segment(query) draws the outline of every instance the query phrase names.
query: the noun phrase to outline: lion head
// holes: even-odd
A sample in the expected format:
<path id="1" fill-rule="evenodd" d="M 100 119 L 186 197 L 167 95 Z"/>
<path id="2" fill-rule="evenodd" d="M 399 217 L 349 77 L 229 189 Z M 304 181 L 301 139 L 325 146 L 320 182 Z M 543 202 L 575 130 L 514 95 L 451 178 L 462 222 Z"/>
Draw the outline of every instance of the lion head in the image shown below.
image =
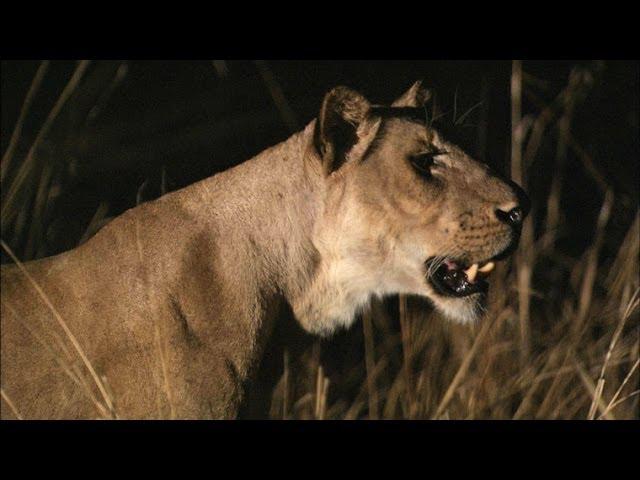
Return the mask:
<path id="1" fill-rule="evenodd" d="M 350 313 L 343 307 L 347 304 L 364 304 L 372 294 L 382 295 L 400 293 L 425 296 L 449 318 L 464 322 L 477 319 L 483 310 L 489 286 L 487 278 L 497 261 L 509 254 L 517 245 L 523 221 L 528 211 L 528 198 L 517 185 L 501 178 L 486 165 L 475 160 L 428 123 L 425 106 L 430 94 L 418 82 L 390 106 L 373 105 L 361 94 L 345 87 L 337 87 L 326 95 L 314 131 L 314 142 L 325 176 L 325 191 L 323 212 L 314 229 L 313 242 L 321 254 L 325 283 L 339 285 L 325 302 L 334 303 L 324 313 L 335 322 L 347 324 Z"/>

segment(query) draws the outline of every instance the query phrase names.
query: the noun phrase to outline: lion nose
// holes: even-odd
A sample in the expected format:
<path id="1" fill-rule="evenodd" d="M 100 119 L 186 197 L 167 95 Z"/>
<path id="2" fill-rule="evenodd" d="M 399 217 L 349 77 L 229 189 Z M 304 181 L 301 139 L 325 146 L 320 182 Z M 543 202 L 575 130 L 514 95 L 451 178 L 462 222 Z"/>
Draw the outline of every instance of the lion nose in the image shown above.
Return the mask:
<path id="1" fill-rule="evenodd" d="M 514 228 L 519 228 L 521 225 L 525 217 L 525 211 L 519 206 L 514 206 L 516 207 L 502 209 L 500 208 L 496 209 L 495 213 L 498 219 Z"/>
<path id="2" fill-rule="evenodd" d="M 520 188 L 514 181 L 507 181 L 515 196 L 515 201 L 513 201 L 497 206 L 495 213 L 498 219 L 515 229 L 521 228 L 523 222 L 530 210 L 530 202 L 529 198 L 522 188 Z"/>

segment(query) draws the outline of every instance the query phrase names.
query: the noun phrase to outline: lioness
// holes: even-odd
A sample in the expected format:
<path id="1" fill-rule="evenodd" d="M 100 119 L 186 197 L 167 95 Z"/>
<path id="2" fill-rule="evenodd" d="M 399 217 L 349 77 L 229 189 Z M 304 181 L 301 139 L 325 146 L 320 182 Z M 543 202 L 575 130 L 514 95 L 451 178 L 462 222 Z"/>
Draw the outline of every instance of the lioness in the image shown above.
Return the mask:
<path id="1" fill-rule="evenodd" d="M 305 330 L 325 336 L 354 322 L 355 313 L 374 295 L 414 294 L 426 297 L 449 318 L 467 323 L 480 316 L 488 285 L 485 278 L 499 259 L 515 247 L 526 211 L 526 197 L 516 185 L 502 180 L 427 125 L 424 106 L 429 94 L 418 82 L 390 106 L 374 106 L 360 93 L 340 86 L 325 95 L 318 117 L 298 133 L 239 166 L 123 213 L 80 247 L 60 255 L 20 265 L 2 266 L 2 354 L 1 375 L 3 418 L 234 418 L 243 394 L 242 387 L 256 365 L 281 307 L 289 307 Z"/>

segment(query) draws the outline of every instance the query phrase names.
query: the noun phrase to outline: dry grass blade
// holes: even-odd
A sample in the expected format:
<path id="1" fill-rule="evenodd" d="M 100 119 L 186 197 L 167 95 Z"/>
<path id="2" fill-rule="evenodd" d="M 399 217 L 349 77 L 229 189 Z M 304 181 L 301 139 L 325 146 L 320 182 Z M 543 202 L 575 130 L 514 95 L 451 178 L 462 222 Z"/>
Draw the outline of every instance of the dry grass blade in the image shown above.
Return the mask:
<path id="1" fill-rule="evenodd" d="M 603 417 L 617 405 L 622 401 L 616 401 L 618 397 L 629 380 L 635 371 L 638 367 L 640 363 L 640 358 L 634 364 L 617 390 L 603 413 L 599 418 Z M 624 398 L 623 400 L 630 398 L 639 391 L 636 391 Z"/>
<path id="2" fill-rule="evenodd" d="M 174 420 L 176 417 L 176 412 L 169 380 L 168 371 L 165 348 L 163 340 L 163 336 L 158 322 L 154 322 L 154 326 L 155 340 L 157 345 L 160 362 L 163 384 L 163 389 L 165 392 L 169 406 L 170 411 L 169 418 Z"/>
<path id="3" fill-rule="evenodd" d="M 18 411 L 14 404 L 10 399 L 2 388 L 0 388 L 0 395 L 2 398 L 7 404 L 8 405 L 12 412 L 18 420 L 23 420 L 23 418 Z"/>
<path id="4" fill-rule="evenodd" d="M 630 280 L 636 279 L 636 284 L 640 284 L 640 279 L 638 261 L 628 261 L 631 259 L 638 259 L 640 252 L 640 210 L 636 212 L 635 219 L 628 230 L 622 243 L 618 251 L 615 261 L 611 267 L 608 274 L 606 284 L 613 298 L 618 298 L 626 289 L 628 292 L 630 285 Z M 621 310 L 628 308 L 628 304 L 624 301 L 619 304 Z"/>
<path id="5" fill-rule="evenodd" d="M 634 397 L 639 395 L 640 394 L 640 390 L 636 390 L 622 398 L 618 400 L 609 407 L 608 406 L 609 410 L 612 410 L 617 406 L 623 403 L 627 400 Z M 601 419 L 601 417 L 598 418 Z"/>
<path id="6" fill-rule="evenodd" d="M 411 330 L 411 320 L 409 317 L 408 303 L 406 295 L 399 295 L 399 316 L 402 342 L 403 362 L 403 377 L 404 389 L 409 407 L 408 415 L 411 419 L 414 412 L 414 408 L 416 403 L 413 382 L 412 368 L 411 368 L 413 344 Z"/>
<path id="7" fill-rule="evenodd" d="M 522 62 L 515 59 L 512 63 L 511 84 L 511 176 L 515 182 L 522 184 L 523 180 L 522 149 L 522 131 L 521 124 L 522 116 L 521 112 L 522 104 Z"/>
<path id="8" fill-rule="evenodd" d="M 328 388 L 329 384 L 329 380 L 324 374 L 324 370 L 322 366 L 319 366 L 317 373 L 317 377 L 315 399 L 315 418 L 318 420 L 322 420 L 325 418 L 327 403 Z"/>
<path id="9" fill-rule="evenodd" d="M 47 207 L 47 199 L 51 186 L 51 182 L 53 174 L 53 168 L 49 165 L 45 165 L 42 172 L 38 188 L 35 197 L 32 210 L 32 218 L 25 251 L 23 259 L 33 259 L 36 252 L 37 243 L 41 242 L 43 226 L 45 225 L 44 218 Z"/>
<path id="10" fill-rule="evenodd" d="M 375 366 L 375 357 L 371 311 L 368 307 L 363 314 L 363 327 L 365 343 L 365 361 L 367 380 L 367 384 L 369 403 L 369 419 L 378 419 L 378 403 L 377 392 L 373 373 Z"/>
<path id="11" fill-rule="evenodd" d="M 476 337 L 474 342 L 457 371 L 454 377 L 437 407 L 433 419 L 439 419 L 451 400 L 457 388 L 460 384 L 469 370 L 471 363 L 488 333 L 493 323 L 487 321 L 483 323 L 480 331 Z"/>
<path id="12" fill-rule="evenodd" d="M 627 320 L 638 304 L 638 294 L 640 290 L 637 289 L 628 305 L 624 315 L 622 315 L 620 320 L 613 335 L 606 354 L 599 377 L 597 385 L 597 394 L 594 398 L 589 413 L 588 418 L 591 420 L 595 418 L 596 410 L 596 404 L 598 403 L 603 392 L 605 380 L 605 373 L 615 347 L 619 339 Z M 609 404 L 614 403 L 616 395 Z"/>
<path id="13" fill-rule="evenodd" d="M 454 120 L 454 124 L 458 125 L 463 123 L 464 120 L 474 111 L 479 107 L 483 106 L 484 102 L 480 101 L 471 107 L 456 120 Z"/>
<path id="14" fill-rule="evenodd" d="M 530 320 L 529 316 L 530 306 L 530 288 L 531 266 L 529 262 L 532 237 L 531 216 L 526 221 L 523 228 L 521 249 L 516 259 L 516 263 L 519 301 L 518 308 L 520 334 L 521 364 L 525 365 L 530 353 Z M 526 189 L 526 183 L 522 158 L 523 131 L 522 112 L 522 62 L 515 59 L 512 63 L 511 86 L 511 176 L 514 181 Z"/>
<path id="15" fill-rule="evenodd" d="M 7 253 L 25 276 L 36 291 L 42 300 L 49 309 L 60 326 L 63 330 L 81 359 L 93 379 L 107 406 L 109 411 L 115 419 L 117 416 L 115 410 L 114 404 L 103 384 L 81 346 L 57 310 L 51 302 L 48 297 L 38 284 L 28 272 L 23 265 L 17 258 L 3 240 L 0 240 L 2 247 Z"/>
<path id="16" fill-rule="evenodd" d="M 289 353 L 287 349 L 284 349 L 283 358 L 284 367 L 283 368 L 283 383 L 282 406 L 282 418 L 287 420 L 289 413 L 288 409 L 289 399 L 289 381 L 290 374 L 289 357 Z"/>
<path id="17" fill-rule="evenodd" d="M 530 166 L 543 140 L 543 132 L 557 114 L 564 99 L 570 94 L 568 86 L 555 98 L 551 106 L 545 105 L 543 101 L 535 95 L 530 90 L 525 90 L 530 100 L 539 107 L 544 110 L 534 125 L 533 131 L 525 155 L 525 166 Z M 561 132 L 565 136 L 564 140 L 566 144 L 577 156 L 582 163 L 585 169 L 601 192 L 606 192 L 609 187 L 605 175 L 601 173 L 590 154 L 580 145 L 570 131 Z M 562 125 L 558 124 L 556 128 L 560 129 Z"/>
<path id="18" fill-rule="evenodd" d="M 3 199 L 3 203 L 0 215 L 0 219 L 3 227 L 5 226 L 11 212 L 15 212 L 16 210 L 13 205 L 16 195 L 23 185 L 30 172 L 32 171 L 34 159 L 39 148 L 66 102 L 78 85 L 88 67 L 90 62 L 86 60 L 79 62 L 72 76 L 54 105 L 30 148 L 26 158 L 21 165 L 6 194 Z"/>
<path id="19" fill-rule="evenodd" d="M 587 266 L 582 282 L 579 300 L 577 320 L 573 325 L 573 330 L 574 334 L 579 334 L 591 305 L 593 291 L 598 265 L 598 254 L 603 241 L 605 228 L 609 220 L 613 204 L 614 196 L 612 191 L 608 190 L 606 194 L 598 217 L 595 241 L 588 253 Z"/>
<path id="20" fill-rule="evenodd" d="M 81 390 L 92 403 L 103 417 L 108 418 L 109 413 L 104 406 L 96 397 L 94 393 L 80 372 L 70 364 L 68 360 L 62 355 L 57 354 L 53 346 L 48 342 L 25 322 L 20 318 L 15 310 L 6 300 L 3 305 L 8 309 L 12 316 L 36 341 L 41 347 L 49 353 L 57 364 L 65 373 Z M 66 353 L 70 360 L 70 355 L 61 340 L 54 335 L 54 339 L 61 350 Z"/>
<path id="21" fill-rule="evenodd" d="M 84 233 L 78 243 L 80 245 L 87 241 L 92 235 L 96 233 L 103 222 L 108 212 L 109 208 L 109 204 L 106 202 L 101 202 L 86 228 Z"/>
<path id="22" fill-rule="evenodd" d="M 556 156 L 555 174 L 552 179 L 550 192 L 547 201 L 547 215 L 545 221 L 545 234 L 542 246 L 543 250 L 552 250 L 555 244 L 559 223 L 560 225 L 561 213 L 560 201 L 564 174 L 564 166 L 566 162 L 567 152 L 567 137 L 570 131 L 571 117 L 571 111 L 565 113 L 559 120 L 560 136 L 557 147 Z"/>
<path id="23" fill-rule="evenodd" d="M 593 401 L 594 407 L 592 408 L 597 408 L 605 418 L 612 420 L 615 419 L 611 414 L 606 412 L 606 406 L 598 392 L 602 387 L 599 385 L 595 385 L 584 368 L 581 363 L 575 361 L 575 367 L 584 386 L 589 393 Z"/>
<path id="24" fill-rule="evenodd" d="M 2 164 L 0 168 L 0 183 L 4 182 L 6 173 L 21 135 L 23 126 L 34 99 L 39 89 L 51 61 L 42 61 L 38 68 L 26 96 L 20 111 L 19 116 L 9 142 L 9 144 L 2 158 Z"/>
<path id="25" fill-rule="evenodd" d="M 265 83 L 274 102 L 285 124 L 293 134 L 298 129 L 298 123 L 294 112 L 284 94 L 283 89 L 266 62 L 262 60 L 257 60 L 255 63 L 262 78 Z"/>

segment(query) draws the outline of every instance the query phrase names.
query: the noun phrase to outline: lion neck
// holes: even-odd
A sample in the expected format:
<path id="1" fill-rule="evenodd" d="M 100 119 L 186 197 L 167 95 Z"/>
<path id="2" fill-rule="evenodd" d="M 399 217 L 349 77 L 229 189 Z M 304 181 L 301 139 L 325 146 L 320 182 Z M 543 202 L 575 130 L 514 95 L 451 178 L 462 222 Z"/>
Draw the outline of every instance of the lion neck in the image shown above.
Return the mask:
<path id="1" fill-rule="evenodd" d="M 313 146 L 314 120 L 305 129 L 279 144 L 264 151 L 252 159 L 204 181 L 203 186 L 208 196 L 207 204 L 215 206 L 206 214 L 215 216 L 216 229 L 228 236 L 228 243 L 247 252 L 242 257 L 248 261 L 240 267 L 245 273 L 236 273 L 254 286 L 254 293 L 264 300 L 271 295 L 283 297 L 290 305 L 297 319 L 307 331 L 327 336 L 338 327 L 347 326 L 353 321 L 356 311 L 365 304 L 376 290 L 376 279 L 368 275 L 368 270 L 362 268 L 360 259 L 355 259 L 337 246 L 340 234 L 349 229 L 349 221 L 339 211 L 344 205 L 344 191 L 338 171 L 329 180 L 324 172 Z M 328 186 L 332 181 L 335 187 L 329 191 Z"/>

